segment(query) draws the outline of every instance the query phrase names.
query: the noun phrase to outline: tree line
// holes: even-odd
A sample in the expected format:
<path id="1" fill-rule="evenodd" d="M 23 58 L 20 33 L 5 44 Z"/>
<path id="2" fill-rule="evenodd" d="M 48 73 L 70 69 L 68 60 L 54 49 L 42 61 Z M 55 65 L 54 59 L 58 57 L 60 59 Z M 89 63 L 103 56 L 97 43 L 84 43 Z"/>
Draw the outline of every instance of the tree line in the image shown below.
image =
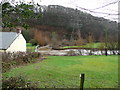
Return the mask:
<path id="1" fill-rule="evenodd" d="M 15 26 L 21 26 L 29 30 L 25 31 L 24 29 L 23 33 L 28 42 L 32 39 L 34 39 L 37 37 L 37 39 L 36 39 L 38 42 L 41 41 L 47 44 L 56 35 L 58 40 L 63 40 L 65 39 L 69 41 L 70 40 L 77 40 L 81 42 L 79 43 L 86 42 L 92 42 L 90 41 L 97 42 L 105 42 L 106 36 L 107 33 L 107 41 L 114 40 L 112 41 L 117 41 L 118 31 L 118 23 L 114 21 L 112 21 L 99 17 L 92 16 L 92 15 L 85 12 L 79 10 L 61 6 L 57 5 L 42 6 L 37 4 L 35 5 L 29 3 L 29 4 L 22 3 L 18 5 L 12 6 L 9 2 L 2 4 L 3 9 L 2 7 L 3 26 L 3 31 L 4 29 L 6 31 L 11 30 L 13 31 Z M 37 35 L 36 30 L 41 34 Z M 39 39 L 39 35 L 41 40 L 40 40 Z M 60 36 L 62 35 L 63 37 Z"/>

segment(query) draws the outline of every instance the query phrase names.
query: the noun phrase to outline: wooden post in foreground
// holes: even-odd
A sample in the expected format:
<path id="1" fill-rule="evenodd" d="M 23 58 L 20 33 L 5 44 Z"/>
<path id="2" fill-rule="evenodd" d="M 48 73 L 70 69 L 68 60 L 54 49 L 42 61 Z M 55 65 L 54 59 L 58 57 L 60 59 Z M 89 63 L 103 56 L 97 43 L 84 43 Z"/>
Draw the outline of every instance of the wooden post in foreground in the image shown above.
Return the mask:
<path id="1" fill-rule="evenodd" d="M 83 90 L 84 85 L 84 81 L 85 75 L 84 74 L 80 74 L 80 80 L 81 78 L 80 83 L 80 90 Z"/>

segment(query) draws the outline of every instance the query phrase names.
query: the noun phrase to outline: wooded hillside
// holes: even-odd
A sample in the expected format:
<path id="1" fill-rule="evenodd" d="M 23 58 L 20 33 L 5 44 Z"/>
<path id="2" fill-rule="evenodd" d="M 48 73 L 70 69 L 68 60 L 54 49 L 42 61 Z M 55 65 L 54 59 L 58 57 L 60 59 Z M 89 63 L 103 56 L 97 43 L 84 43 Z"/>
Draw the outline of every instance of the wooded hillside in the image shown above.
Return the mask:
<path id="1" fill-rule="evenodd" d="M 24 20 L 24 22 L 30 26 L 30 27 L 35 29 L 31 30 L 33 31 L 37 30 L 40 31 L 46 35 L 45 37 L 50 38 L 52 38 L 52 33 L 56 32 L 55 33 L 59 36 L 56 36 L 61 39 L 59 40 L 66 39 L 70 40 L 71 38 L 75 40 L 76 40 L 81 37 L 84 39 L 87 39 L 90 34 L 93 38 L 94 36 L 94 41 L 96 41 L 96 42 L 104 39 L 105 37 L 105 33 L 107 33 L 108 37 L 113 38 L 115 39 L 118 33 L 118 23 L 114 21 L 107 20 L 103 18 L 92 16 L 92 15 L 85 12 L 83 12 L 79 10 L 66 7 L 55 5 L 50 5 L 48 6 L 40 6 L 36 8 L 40 10 L 37 10 L 33 9 L 34 13 L 33 15 L 35 16 L 39 14 L 41 14 L 40 18 L 32 18 L 32 17 L 27 20 Z M 11 18 L 13 18 L 14 20 L 18 17 L 16 15 L 12 13 L 13 14 Z M 12 24 L 20 25 L 18 23 L 12 22 Z M 4 17 L 3 19 L 3 23 L 7 22 L 6 21 Z M 26 31 L 24 31 L 24 35 L 25 33 Z M 44 34 L 43 37 L 41 38 L 44 38 Z M 29 32 L 31 32 L 31 31 L 27 31 Z M 30 39 L 26 40 L 29 41 L 29 40 Z M 4 7 L 3 9 L 5 9 Z M 61 36 L 62 34 L 62 38 Z M 34 38 L 33 36 L 32 38 Z M 3 29 L 4 31 L 4 28 Z"/>

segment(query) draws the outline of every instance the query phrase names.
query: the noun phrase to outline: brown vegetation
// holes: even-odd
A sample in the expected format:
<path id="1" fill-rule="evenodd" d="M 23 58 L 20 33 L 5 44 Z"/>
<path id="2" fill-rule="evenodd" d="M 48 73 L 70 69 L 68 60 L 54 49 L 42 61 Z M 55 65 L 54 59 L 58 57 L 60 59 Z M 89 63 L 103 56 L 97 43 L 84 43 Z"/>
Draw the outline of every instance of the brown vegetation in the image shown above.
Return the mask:
<path id="1" fill-rule="evenodd" d="M 30 88 L 28 89 L 32 88 L 30 89 L 34 88 L 37 88 L 37 83 L 34 83 L 26 79 L 25 77 L 21 76 L 17 76 L 17 77 L 3 78 L 2 83 L 2 89 L 13 89 L 26 88 Z"/>
<path id="2" fill-rule="evenodd" d="M 42 60 L 42 57 L 40 53 L 34 52 L 28 52 L 26 53 L 20 52 L 18 53 L 2 53 L 2 72 L 5 72 L 9 70 L 13 67 L 19 66 L 22 65 L 29 63 L 33 63 L 37 61 L 38 59 L 41 60 Z"/>
<path id="3" fill-rule="evenodd" d="M 50 39 L 50 37 L 47 32 L 39 31 L 40 30 L 35 30 L 34 35 L 34 37 L 38 44 L 43 46 L 49 43 Z"/>
<path id="4" fill-rule="evenodd" d="M 64 38 L 60 36 L 63 36 L 65 34 L 65 30 L 61 28 L 57 28 L 43 25 L 39 25 L 41 26 L 34 26 L 38 29 L 34 30 L 34 37 L 38 44 L 42 46 L 49 44 L 54 46 L 59 43 L 57 42 L 60 41 Z"/>
<path id="5" fill-rule="evenodd" d="M 96 40 L 95 39 L 92 33 L 89 33 L 87 40 L 88 40 L 88 43 L 92 43 Z"/>

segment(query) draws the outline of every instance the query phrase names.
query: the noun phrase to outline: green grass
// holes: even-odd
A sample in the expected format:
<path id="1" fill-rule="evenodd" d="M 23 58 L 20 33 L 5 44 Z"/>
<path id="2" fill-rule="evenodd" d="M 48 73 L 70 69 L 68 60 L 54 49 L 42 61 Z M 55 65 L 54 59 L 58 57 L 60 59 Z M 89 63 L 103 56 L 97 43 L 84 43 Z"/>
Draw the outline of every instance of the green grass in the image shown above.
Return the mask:
<path id="1" fill-rule="evenodd" d="M 87 88 L 116 88 L 118 84 L 118 56 L 49 56 L 48 59 L 45 60 L 41 62 L 27 65 L 28 66 L 24 66 L 12 69 L 8 72 L 4 73 L 3 76 L 9 77 L 13 76 L 17 76 L 22 75 L 26 77 L 28 79 L 33 82 L 37 82 L 38 84 L 38 88 L 45 88 L 43 87 L 52 88 L 54 87 L 59 88 L 68 88 L 66 87 L 73 88 L 79 88 L 80 83 L 80 79 L 79 77 L 80 73 L 85 73 L 85 80 L 84 87 Z"/>
<path id="2" fill-rule="evenodd" d="M 99 48 L 101 44 L 102 43 L 87 43 L 89 44 L 78 46 L 66 46 L 62 48 Z"/>
<path id="3" fill-rule="evenodd" d="M 35 51 L 35 47 L 37 46 L 32 46 L 32 44 L 31 43 L 27 43 L 27 51 L 35 52 L 33 51 Z"/>

